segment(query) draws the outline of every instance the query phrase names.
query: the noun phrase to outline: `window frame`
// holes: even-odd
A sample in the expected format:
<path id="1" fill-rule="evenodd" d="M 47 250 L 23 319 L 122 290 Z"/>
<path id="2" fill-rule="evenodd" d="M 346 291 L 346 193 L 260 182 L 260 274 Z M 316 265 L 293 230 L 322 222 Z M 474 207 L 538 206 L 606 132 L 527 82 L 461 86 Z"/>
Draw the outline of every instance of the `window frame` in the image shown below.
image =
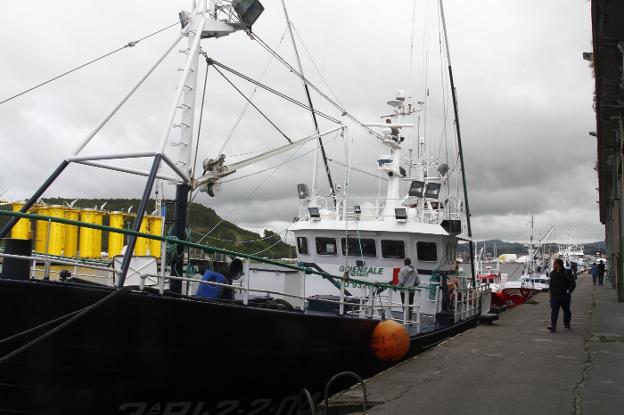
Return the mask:
<path id="1" fill-rule="evenodd" d="M 424 262 L 437 262 L 438 260 L 438 245 L 436 242 L 428 241 L 417 241 L 416 246 L 416 251 L 418 260 Z M 422 258 L 421 255 L 421 247 L 422 245 L 424 250 L 425 249 L 423 245 L 425 244 L 428 245 L 433 245 L 435 249 L 435 251 L 434 249 L 435 255 L 434 259 Z"/>
<path id="2" fill-rule="evenodd" d="M 382 256 L 383 258 L 398 259 L 405 259 L 406 257 L 405 241 L 401 240 L 392 240 L 382 239 L 381 242 L 381 250 Z M 396 243 L 398 242 L 402 244 L 402 255 L 401 257 L 395 256 L 389 256 L 385 254 L 384 247 L 385 243 Z"/>
<path id="3" fill-rule="evenodd" d="M 338 248 L 336 238 L 328 237 L 318 236 L 316 237 L 315 238 L 315 242 L 316 252 L 318 255 L 327 256 L 337 256 L 338 254 Z M 324 252 L 326 253 L 320 252 L 319 248 L 319 244 L 321 239 L 328 240 L 326 241 L 333 240 L 334 244 L 334 252 L 332 253 Z"/>
<path id="4" fill-rule="evenodd" d="M 354 241 L 353 245 L 357 246 L 357 250 L 360 251 L 360 247 L 365 249 L 364 242 L 360 246 L 360 241 L 371 241 L 373 242 L 372 246 L 374 251 L 372 255 L 361 252 L 357 254 L 353 254 L 351 248 L 349 251 L 349 257 L 354 257 L 377 258 L 377 251 L 376 240 L 373 238 L 358 238 L 349 236 L 348 238 L 342 237 L 340 238 L 342 255 L 346 257 L 346 245 L 347 241 Z M 350 243 L 349 248 L 352 246 Z M 367 247 L 371 247 L 368 244 Z"/>
<path id="5" fill-rule="evenodd" d="M 308 243 L 307 238 L 306 236 L 298 236 L 296 239 L 297 246 L 297 250 L 298 254 L 303 255 L 309 255 L 309 247 Z M 301 246 L 300 241 L 304 241 L 303 245 L 304 251 L 302 248 L 302 244 Z"/>

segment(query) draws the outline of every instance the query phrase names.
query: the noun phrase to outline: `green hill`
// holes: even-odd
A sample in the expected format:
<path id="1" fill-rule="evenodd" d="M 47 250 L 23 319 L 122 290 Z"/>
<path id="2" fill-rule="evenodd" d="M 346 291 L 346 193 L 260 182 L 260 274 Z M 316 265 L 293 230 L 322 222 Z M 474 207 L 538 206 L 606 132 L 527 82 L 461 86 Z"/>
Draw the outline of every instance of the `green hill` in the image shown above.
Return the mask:
<path id="1" fill-rule="evenodd" d="M 261 235 L 239 227 L 232 223 L 222 219 L 214 210 L 198 203 L 191 203 L 189 213 L 189 227 L 191 231 L 190 239 L 196 242 L 203 238 L 202 243 L 217 247 L 270 258 L 290 258 L 296 256 L 294 247 L 283 242 L 278 234 L 268 229 Z M 125 211 L 132 206 L 134 213 L 141 202 L 137 199 L 79 199 L 74 206 L 81 208 L 87 208 L 100 207 L 106 203 L 104 209 L 110 211 Z M 170 229 L 174 212 L 174 201 L 165 201 L 166 211 L 166 221 L 167 229 Z M 71 199 L 57 198 L 44 198 L 45 203 L 49 205 L 63 205 L 72 201 Z M 150 200 L 147 211 L 151 213 L 155 208 L 155 200 Z M 0 220 L 0 224 L 6 223 L 7 219 L 3 217 Z M 103 243 L 106 247 L 107 237 L 105 232 Z M 127 226 L 131 227 L 131 221 L 128 221 Z M 9 209 L 5 206 L 0 208 Z"/>

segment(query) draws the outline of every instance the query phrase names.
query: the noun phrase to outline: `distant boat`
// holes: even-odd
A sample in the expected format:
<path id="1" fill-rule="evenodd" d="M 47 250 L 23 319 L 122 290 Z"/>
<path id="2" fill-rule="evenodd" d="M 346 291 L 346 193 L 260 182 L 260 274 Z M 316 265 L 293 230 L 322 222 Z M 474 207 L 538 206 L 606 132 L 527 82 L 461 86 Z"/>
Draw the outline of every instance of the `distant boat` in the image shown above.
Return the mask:
<path id="1" fill-rule="evenodd" d="M 515 254 L 503 254 L 499 256 L 499 263 L 508 263 L 512 264 L 517 262 L 517 255 Z"/>

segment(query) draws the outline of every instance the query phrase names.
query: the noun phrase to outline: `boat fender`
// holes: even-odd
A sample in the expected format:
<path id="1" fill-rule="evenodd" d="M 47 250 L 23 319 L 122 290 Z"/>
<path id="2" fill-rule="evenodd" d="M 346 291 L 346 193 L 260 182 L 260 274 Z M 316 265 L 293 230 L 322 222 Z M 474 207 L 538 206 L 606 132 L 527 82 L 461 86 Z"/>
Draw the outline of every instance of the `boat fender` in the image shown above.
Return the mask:
<path id="1" fill-rule="evenodd" d="M 371 337 L 371 347 L 375 355 L 380 359 L 391 362 L 400 360 L 408 352 L 410 344 L 410 338 L 405 328 L 397 322 L 392 320 L 382 320 L 376 325 Z"/>

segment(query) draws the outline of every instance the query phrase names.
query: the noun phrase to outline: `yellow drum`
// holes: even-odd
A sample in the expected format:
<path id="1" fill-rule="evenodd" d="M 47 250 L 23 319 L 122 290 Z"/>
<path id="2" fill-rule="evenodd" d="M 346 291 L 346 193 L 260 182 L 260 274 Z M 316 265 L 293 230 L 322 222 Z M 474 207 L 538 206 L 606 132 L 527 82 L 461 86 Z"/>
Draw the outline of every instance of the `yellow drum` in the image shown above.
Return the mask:
<path id="1" fill-rule="evenodd" d="M 60 223 L 54 222 L 50 222 L 49 226 L 48 245 L 48 253 L 51 255 L 59 256 L 63 255 L 64 235 L 64 225 Z M 59 218 L 64 218 L 64 207 L 59 205 L 58 205 L 48 207 L 48 215 L 52 217 Z"/>
<path id="2" fill-rule="evenodd" d="M 135 247 L 134 251 L 134 255 L 139 256 L 143 256 L 147 255 L 147 251 L 149 246 L 149 240 L 145 238 L 137 238 Z M 140 227 L 139 232 L 144 233 L 148 233 L 149 229 L 149 220 L 147 216 L 144 216 L 141 222 L 141 226 Z"/>
<path id="3" fill-rule="evenodd" d="M 36 231 L 35 238 L 35 251 L 38 253 L 46 253 L 46 250 L 48 238 L 48 222 L 41 220 L 37 220 L 35 225 Z M 44 206 L 35 206 L 35 214 L 41 215 L 48 216 L 49 214 L 48 208 Z"/>
<path id="4" fill-rule="evenodd" d="M 32 238 L 31 221 L 23 218 L 18 220 L 11 230 L 11 238 L 18 239 L 27 240 Z M 25 204 L 21 203 L 13 203 L 12 208 L 13 212 L 19 212 Z"/>
<path id="5" fill-rule="evenodd" d="M 64 225 L 64 238 L 63 255 L 67 257 L 76 257 L 78 250 L 78 227 L 73 225 Z M 67 219 L 78 221 L 80 220 L 80 213 L 78 210 L 70 208 L 64 208 L 64 217 Z"/>
<path id="6" fill-rule="evenodd" d="M 108 254 L 109 258 L 113 258 L 113 257 L 121 254 L 124 244 L 124 234 L 110 231 L 109 233 L 108 246 Z M 118 211 L 114 211 L 109 213 L 109 226 L 113 228 L 124 229 L 124 216 L 123 212 Z"/>
<path id="7" fill-rule="evenodd" d="M 162 217 L 158 216 L 149 217 L 149 232 L 151 235 L 160 236 L 162 235 Z M 161 244 L 162 244 L 160 240 L 151 239 L 149 242 L 150 251 L 150 255 L 160 258 L 161 254 Z"/>
<path id="8" fill-rule="evenodd" d="M 102 231 L 90 228 L 82 227 L 80 229 L 79 256 L 82 258 L 101 258 L 102 236 Z M 85 209 L 80 212 L 80 217 L 82 222 L 101 225 L 102 223 L 103 216 L 102 212 L 90 209 Z"/>

